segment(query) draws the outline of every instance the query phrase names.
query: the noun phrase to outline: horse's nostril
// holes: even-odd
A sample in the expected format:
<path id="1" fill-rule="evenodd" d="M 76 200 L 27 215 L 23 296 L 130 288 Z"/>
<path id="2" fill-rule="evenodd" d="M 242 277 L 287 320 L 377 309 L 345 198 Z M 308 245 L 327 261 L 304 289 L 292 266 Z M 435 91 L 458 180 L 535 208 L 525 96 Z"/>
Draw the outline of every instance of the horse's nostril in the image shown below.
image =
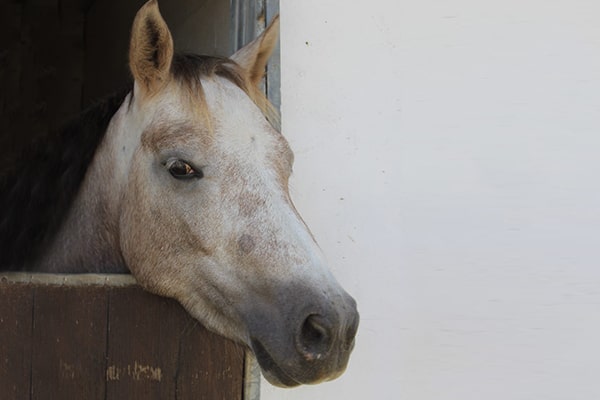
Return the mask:
<path id="1" fill-rule="evenodd" d="M 297 348 L 299 352 L 307 361 L 311 361 L 321 359 L 328 353 L 331 346 L 331 330 L 326 319 L 320 315 L 312 314 L 305 319 L 301 327 L 297 341 Z"/>

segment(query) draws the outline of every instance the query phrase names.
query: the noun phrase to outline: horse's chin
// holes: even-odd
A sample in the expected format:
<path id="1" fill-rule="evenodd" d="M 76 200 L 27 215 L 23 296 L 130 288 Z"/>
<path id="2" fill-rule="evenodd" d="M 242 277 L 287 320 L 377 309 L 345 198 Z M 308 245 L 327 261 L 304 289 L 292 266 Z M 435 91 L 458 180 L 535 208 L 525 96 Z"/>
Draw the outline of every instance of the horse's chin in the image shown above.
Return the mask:
<path id="1" fill-rule="evenodd" d="M 263 370 L 262 373 L 265 378 L 271 385 L 283 388 L 292 388 L 300 385 L 300 384 L 287 376 L 281 377 L 269 372 Z"/>
<path id="2" fill-rule="evenodd" d="M 263 375 L 272 385 L 284 388 L 289 388 L 298 386 L 302 383 L 294 379 L 279 366 L 261 343 L 256 340 L 252 340 L 252 350 L 259 364 Z"/>

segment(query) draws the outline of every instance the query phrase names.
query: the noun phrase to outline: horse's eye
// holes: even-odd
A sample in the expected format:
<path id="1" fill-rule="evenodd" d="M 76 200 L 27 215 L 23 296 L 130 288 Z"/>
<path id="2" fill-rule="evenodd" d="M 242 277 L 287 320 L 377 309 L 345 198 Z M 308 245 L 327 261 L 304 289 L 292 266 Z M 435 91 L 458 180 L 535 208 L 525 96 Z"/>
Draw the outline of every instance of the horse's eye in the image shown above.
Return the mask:
<path id="1" fill-rule="evenodd" d="M 195 178 L 199 179 L 203 177 L 202 170 L 198 170 L 194 169 L 191 165 L 186 162 L 182 160 L 176 159 L 171 159 L 166 162 L 166 166 L 169 172 L 174 178 L 179 179 L 188 179 Z"/>

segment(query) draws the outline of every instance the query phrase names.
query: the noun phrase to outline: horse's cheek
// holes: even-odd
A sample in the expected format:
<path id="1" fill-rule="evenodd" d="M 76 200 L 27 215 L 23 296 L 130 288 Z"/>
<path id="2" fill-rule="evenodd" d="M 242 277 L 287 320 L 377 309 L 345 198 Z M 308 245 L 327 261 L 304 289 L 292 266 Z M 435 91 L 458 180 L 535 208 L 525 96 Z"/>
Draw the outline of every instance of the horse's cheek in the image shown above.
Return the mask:
<path id="1" fill-rule="evenodd" d="M 153 224 L 152 218 L 149 218 L 147 207 L 145 203 L 141 201 L 143 194 L 139 190 L 134 179 L 124 196 L 121 211 L 119 231 L 120 244 L 123 257 L 130 271 L 138 281 L 145 286 L 149 284 L 151 276 L 148 271 L 154 270 L 149 264 L 152 259 L 156 260 L 154 254 L 157 249 L 152 246 L 153 236 L 156 235 L 156 230 L 149 224 Z"/>
<path id="2" fill-rule="evenodd" d="M 139 245 L 143 243 L 144 239 L 140 233 L 139 229 L 136 229 L 136 225 L 135 220 L 139 221 L 142 216 L 137 208 L 128 206 L 131 202 L 132 199 L 129 199 L 127 195 L 124 202 L 126 205 L 121 211 L 119 231 L 120 246 L 122 254 L 127 266 L 134 276 L 139 275 L 138 266 L 144 263 L 144 253 L 139 251 Z"/>

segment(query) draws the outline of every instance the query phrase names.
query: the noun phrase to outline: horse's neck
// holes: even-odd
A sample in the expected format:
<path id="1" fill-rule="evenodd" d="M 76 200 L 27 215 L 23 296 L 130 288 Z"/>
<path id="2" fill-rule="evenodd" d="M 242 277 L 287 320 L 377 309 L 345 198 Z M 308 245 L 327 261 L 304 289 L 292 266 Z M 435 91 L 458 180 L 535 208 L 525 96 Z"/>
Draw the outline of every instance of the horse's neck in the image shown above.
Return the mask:
<path id="1" fill-rule="evenodd" d="M 107 273 L 123 273 L 128 271 L 121 254 L 119 240 L 119 213 L 121 193 L 127 178 L 127 166 L 134 146 L 123 141 L 127 128 L 123 126 L 128 102 L 127 97 L 122 106 L 114 116 L 87 172 L 78 194 L 63 224 L 34 269 L 38 271 L 60 273 L 100 272 Z"/>
<path id="2" fill-rule="evenodd" d="M 94 188 L 86 177 L 86 181 L 82 187 L 81 195 L 76 199 L 65 221 L 46 251 L 40 258 L 35 270 L 46 272 L 61 273 L 100 272 L 113 273 L 126 272 L 127 270 L 120 254 L 118 239 L 118 226 L 105 202 L 105 197 L 99 187 Z"/>

